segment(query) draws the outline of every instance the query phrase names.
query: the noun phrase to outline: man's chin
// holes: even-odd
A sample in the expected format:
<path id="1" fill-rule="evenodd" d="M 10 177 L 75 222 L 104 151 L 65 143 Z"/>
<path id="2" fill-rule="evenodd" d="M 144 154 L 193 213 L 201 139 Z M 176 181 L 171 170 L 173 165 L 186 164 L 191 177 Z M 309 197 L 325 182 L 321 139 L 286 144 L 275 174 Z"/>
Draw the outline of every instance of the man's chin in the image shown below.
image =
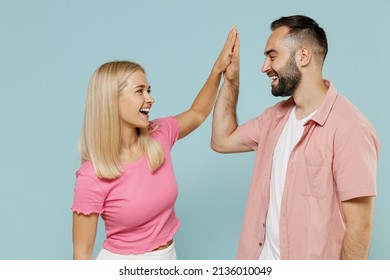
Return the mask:
<path id="1" fill-rule="evenodd" d="M 288 97 L 292 95 L 292 92 L 290 90 L 286 90 L 286 88 L 284 87 L 273 86 L 271 89 L 271 92 L 273 96 L 278 97 Z"/>
<path id="2" fill-rule="evenodd" d="M 288 97 L 292 95 L 289 93 L 276 91 L 272 90 L 271 92 L 273 96 L 278 97 Z"/>

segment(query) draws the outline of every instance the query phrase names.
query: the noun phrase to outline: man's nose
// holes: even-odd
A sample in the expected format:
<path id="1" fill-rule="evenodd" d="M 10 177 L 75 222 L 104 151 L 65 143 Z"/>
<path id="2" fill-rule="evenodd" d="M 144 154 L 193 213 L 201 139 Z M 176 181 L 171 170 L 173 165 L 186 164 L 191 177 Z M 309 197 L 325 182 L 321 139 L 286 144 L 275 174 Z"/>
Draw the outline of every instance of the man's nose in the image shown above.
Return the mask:
<path id="1" fill-rule="evenodd" d="M 261 70 L 262 73 L 266 73 L 270 71 L 271 69 L 270 63 L 269 63 L 268 59 L 266 59 L 263 64 Z"/>

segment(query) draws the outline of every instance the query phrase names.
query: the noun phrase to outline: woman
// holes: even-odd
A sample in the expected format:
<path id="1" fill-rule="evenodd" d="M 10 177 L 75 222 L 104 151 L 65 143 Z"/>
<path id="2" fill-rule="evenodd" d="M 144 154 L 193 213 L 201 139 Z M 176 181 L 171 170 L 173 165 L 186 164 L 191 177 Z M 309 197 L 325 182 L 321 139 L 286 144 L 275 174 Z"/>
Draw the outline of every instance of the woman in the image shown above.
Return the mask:
<path id="1" fill-rule="evenodd" d="M 171 162 L 170 151 L 175 142 L 192 132 L 207 118 L 213 106 L 222 74 L 229 65 L 237 34 L 236 28 L 232 28 L 224 46 L 205 84 L 200 91 L 190 109 L 176 116 L 149 121 L 149 112 L 154 102 L 150 92 L 150 87 L 143 68 L 136 63 L 125 61 L 110 62 L 102 65 L 94 73 L 89 83 L 81 142 L 81 151 L 82 165 L 76 174 L 75 193 L 72 207 L 73 215 L 73 259 L 92 259 L 99 214 L 105 222 L 106 239 L 96 259 L 176 259 L 173 238 L 180 225 L 173 208 L 177 197 L 177 186 Z"/>

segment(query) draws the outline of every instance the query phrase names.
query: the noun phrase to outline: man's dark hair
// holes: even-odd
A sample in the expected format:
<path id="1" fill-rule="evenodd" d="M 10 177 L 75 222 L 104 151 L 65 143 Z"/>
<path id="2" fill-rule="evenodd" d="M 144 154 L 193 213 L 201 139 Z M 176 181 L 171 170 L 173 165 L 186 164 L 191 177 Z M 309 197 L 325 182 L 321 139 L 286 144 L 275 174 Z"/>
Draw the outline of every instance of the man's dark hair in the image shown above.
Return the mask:
<path id="1" fill-rule="evenodd" d="M 282 17 L 275 21 L 271 23 L 271 30 L 273 31 L 278 28 L 284 26 L 289 28 L 288 36 L 296 43 L 300 42 L 309 44 L 314 47 L 314 52 L 322 58 L 322 62 L 324 61 L 328 51 L 328 46 L 326 34 L 324 30 L 319 26 L 317 22 L 310 18 L 306 16 L 300 15 L 293 15 L 295 16 Z"/>

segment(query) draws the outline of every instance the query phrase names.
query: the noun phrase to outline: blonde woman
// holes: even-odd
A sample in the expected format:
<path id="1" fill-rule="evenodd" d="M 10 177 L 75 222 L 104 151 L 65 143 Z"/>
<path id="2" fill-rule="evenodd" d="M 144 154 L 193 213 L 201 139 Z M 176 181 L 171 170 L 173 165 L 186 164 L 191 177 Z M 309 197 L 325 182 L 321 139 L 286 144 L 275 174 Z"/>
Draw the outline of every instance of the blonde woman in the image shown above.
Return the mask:
<path id="1" fill-rule="evenodd" d="M 207 81 L 198 94 L 190 109 L 176 116 L 149 121 L 149 116 L 154 100 L 150 93 L 150 87 L 144 69 L 138 64 L 127 61 L 118 61 L 105 63 L 95 71 L 89 83 L 81 142 L 81 150 L 82 166 L 77 170 L 73 206 L 73 259 L 92 259 L 99 214 L 105 222 L 106 238 L 96 259 L 129 259 L 144 260 L 177 259 L 173 239 L 180 224 L 173 207 L 177 197 L 177 185 L 171 161 L 170 151 L 175 142 L 195 130 L 207 117 L 211 111 L 216 97 L 222 74 L 230 64 L 232 52 L 238 36 L 236 29 L 232 28 L 221 52 L 212 69 Z"/>

